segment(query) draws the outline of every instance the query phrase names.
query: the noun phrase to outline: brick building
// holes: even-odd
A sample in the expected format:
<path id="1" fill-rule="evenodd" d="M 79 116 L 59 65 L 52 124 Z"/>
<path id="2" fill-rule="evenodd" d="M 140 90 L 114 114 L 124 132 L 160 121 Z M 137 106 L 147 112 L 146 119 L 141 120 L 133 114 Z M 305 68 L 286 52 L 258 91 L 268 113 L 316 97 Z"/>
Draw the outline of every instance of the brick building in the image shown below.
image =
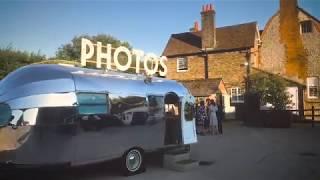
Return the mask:
<path id="1" fill-rule="evenodd" d="M 191 31 L 176 34 L 172 34 L 165 48 L 163 53 L 168 59 L 167 63 L 168 71 L 167 78 L 180 81 L 188 87 L 193 95 L 200 98 L 203 97 L 214 96 L 217 92 L 222 93 L 226 113 L 231 113 L 235 111 L 234 106 L 239 103 L 243 103 L 243 95 L 245 87 L 245 80 L 247 72 L 250 67 L 251 63 L 258 63 L 258 45 L 260 41 L 260 36 L 257 24 L 256 22 L 252 22 L 223 27 L 216 28 L 215 23 L 215 11 L 212 5 L 207 5 L 202 8 L 201 17 L 201 31 L 196 22 Z"/>
<path id="2" fill-rule="evenodd" d="M 311 104 L 320 109 L 319 88 L 320 64 L 320 21 L 316 18 L 298 6 L 297 0 L 280 0 L 280 9 L 270 18 L 261 35 L 261 46 L 259 49 L 259 57 L 258 61 L 255 65 L 256 68 L 261 69 L 267 72 L 279 75 L 287 79 L 297 82 L 296 86 L 291 87 L 291 93 L 298 98 L 293 101 L 299 104 L 299 109 L 310 109 Z"/>
<path id="3" fill-rule="evenodd" d="M 293 95 L 294 109 L 310 109 L 311 104 L 320 109 L 319 87 L 320 65 L 320 21 L 316 18 L 298 6 L 297 0 L 280 0 L 280 9 L 270 18 L 263 31 L 259 31 L 257 23 L 253 22 L 218 28 L 215 27 L 215 11 L 210 4 L 202 8 L 201 17 L 201 29 L 199 29 L 197 22 L 191 32 L 172 34 L 162 54 L 168 57 L 168 71 L 167 78 L 174 79 L 180 81 L 186 85 L 194 96 L 200 97 L 215 94 L 218 90 L 222 92 L 224 98 L 224 102 L 226 113 L 235 111 L 233 107 L 243 102 L 243 94 L 245 87 L 245 80 L 248 73 L 257 72 L 261 72 L 282 77 L 289 83 L 288 91 Z M 219 83 L 213 83 L 214 79 L 216 81 L 222 81 L 223 86 Z M 220 84 L 219 88 L 211 84 Z"/>

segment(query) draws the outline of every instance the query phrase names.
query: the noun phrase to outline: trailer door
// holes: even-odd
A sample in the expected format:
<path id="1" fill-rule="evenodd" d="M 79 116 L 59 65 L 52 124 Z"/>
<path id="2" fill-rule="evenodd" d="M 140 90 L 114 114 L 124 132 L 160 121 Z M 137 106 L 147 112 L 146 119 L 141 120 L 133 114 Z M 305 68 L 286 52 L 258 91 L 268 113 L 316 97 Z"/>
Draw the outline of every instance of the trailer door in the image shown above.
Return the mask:
<path id="1" fill-rule="evenodd" d="M 182 98 L 181 118 L 182 134 L 183 144 L 187 144 L 196 143 L 197 141 L 196 127 L 195 123 L 195 119 L 194 102 L 195 102 L 194 97 L 193 97 L 189 95 Z"/>

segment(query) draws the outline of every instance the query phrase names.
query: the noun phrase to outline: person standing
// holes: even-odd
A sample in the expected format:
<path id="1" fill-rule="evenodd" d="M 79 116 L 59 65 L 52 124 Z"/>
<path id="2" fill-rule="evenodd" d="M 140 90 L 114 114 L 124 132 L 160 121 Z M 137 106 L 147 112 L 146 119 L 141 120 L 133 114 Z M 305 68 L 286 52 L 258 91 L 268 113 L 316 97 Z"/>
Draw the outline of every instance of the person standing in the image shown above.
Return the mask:
<path id="1" fill-rule="evenodd" d="M 218 132 L 218 125 L 217 114 L 216 116 L 218 109 L 218 108 L 214 100 L 210 100 L 210 105 L 209 103 L 208 109 L 209 125 L 209 133 L 211 134 L 215 134 L 215 136 Z"/>
<path id="2" fill-rule="evenodd" d="M 220 103 L 218 104 L 217 105 L 218 110 L 217 113 L 218 126 L 218 130 L 219 134 L 222 134 L 223 133 L 222 128 L 222 122 L 224 118 L 224 114 L 223 107 L 221 103 Z"/>
<path id="3" fill-rule="evenodd" d="M 207 117 L 206 108 L 204 102 L 205 101 L 200 101 L 200 105 L 198 109 L 198 123 L 199 133 L 202 134 L 205 132 L 205 124 Z"/>

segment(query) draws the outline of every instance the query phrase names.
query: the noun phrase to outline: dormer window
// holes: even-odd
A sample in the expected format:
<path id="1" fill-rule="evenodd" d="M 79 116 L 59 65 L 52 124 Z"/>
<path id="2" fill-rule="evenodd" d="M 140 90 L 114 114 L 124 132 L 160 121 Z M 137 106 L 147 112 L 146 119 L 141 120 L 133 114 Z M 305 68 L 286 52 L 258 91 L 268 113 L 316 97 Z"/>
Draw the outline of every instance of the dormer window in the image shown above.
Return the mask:
<path id="1" fill-rule="evenodd" d="M 305 21 L 300 22 L 300 26 L 301 32 L 302 34 L 307 33 L 311 33 L 312 31 L 312 22 L 309 20 Z"/>
<path id="2" fill-rule="evenodd" d="M 177 58 L 177 72 L 183 72 L 188 71 L 188 61 L 187 57 L 179 57 L 181 58 Z"/>

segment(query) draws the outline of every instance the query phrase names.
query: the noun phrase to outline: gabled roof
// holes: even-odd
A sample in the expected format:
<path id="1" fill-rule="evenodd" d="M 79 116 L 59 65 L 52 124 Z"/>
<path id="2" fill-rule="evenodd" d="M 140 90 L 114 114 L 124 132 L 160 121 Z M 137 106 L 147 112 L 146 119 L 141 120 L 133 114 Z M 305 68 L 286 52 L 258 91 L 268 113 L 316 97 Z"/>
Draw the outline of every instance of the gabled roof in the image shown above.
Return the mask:
<path id="1" fill-rule="evenodd" d="M 216 29 L 216 46 L 213 51 L 225 51 L 237 49 L 248 48 L 253 47 L 255 42 L 255 37 L 257 30 L 257 22 L 251 22 L 249 23 L 241 24 L 230 26 L 221 27 Z M 199 53 L 201 49 L 201 31 L 197 32 L 187 32 L 176 34 L 172 34 L 164 50 L 163 55 L 168 56 L 182 55 L 186 54 Z"/>
<path id="2" fill-rule="evenodd" d="M 221 78 L 216 78 L 214 79 L 202 79 L 194 80 L 178 81 L 180 82 L 186 87 L 187 87 L 193 96 L 200 97 L 205 97 L 217 93 L 220 89 L 221 82 L 223 86 L 224 86 L 223 82 Z M 221 90 L 222 92 L 223 90 L 223 89 Z"/>
<path id="3" fill-rule="evenodd" d="M 300 7 L 297 8 L 306 15 L 308 16 L 316 22 L 315 26 L 320 33 L 320 20 L 316 18 L 316 17 L 312 15 L 308 12 Z"/>
<path id="4" fill-rule="evenodd" d="M 270 76 L 280 77 L 281 78 L 287 82 L 294 85 L 305 87 L 305 84 L 294 79 L 292 79 L 283 75 L 277 74 L 263 69 L 254 67 L 251 67 L 253 71 L 252 70 L 252 74 L 257 73 L 257 72 L 266 74 Z"/>
<path id="5" fill-rule="evenodd" d="M 310 17 L 319 23 L 320 23 L 320 20 L 316 18 L 316 17 L 312 15 L 308 12 L 302 8 L 301 7 L 297 7 L 297 8 L 308 16 Z"/>
<path id="6" fill-rule="evenodd" d="M 264 31 L 268 28 L 273 19 L 280 14 L 280 10 L 279 10 L 271 17 L 270 17 L 266 24 L 264 28 L 264 30 L 260 30 L 261 34 L 262 37 L 264 35 Z M 320 20 L 314 16 L 312 15 L 308 12 L 302 8 L 298 6 L 297 5 L 297 9 L 303 13 L 308 16 L 312 19 L 320 24 Z M 320 25 L 319 25 L 317 26 L 316 26 L 319 30 L 320 32 Z"/>

